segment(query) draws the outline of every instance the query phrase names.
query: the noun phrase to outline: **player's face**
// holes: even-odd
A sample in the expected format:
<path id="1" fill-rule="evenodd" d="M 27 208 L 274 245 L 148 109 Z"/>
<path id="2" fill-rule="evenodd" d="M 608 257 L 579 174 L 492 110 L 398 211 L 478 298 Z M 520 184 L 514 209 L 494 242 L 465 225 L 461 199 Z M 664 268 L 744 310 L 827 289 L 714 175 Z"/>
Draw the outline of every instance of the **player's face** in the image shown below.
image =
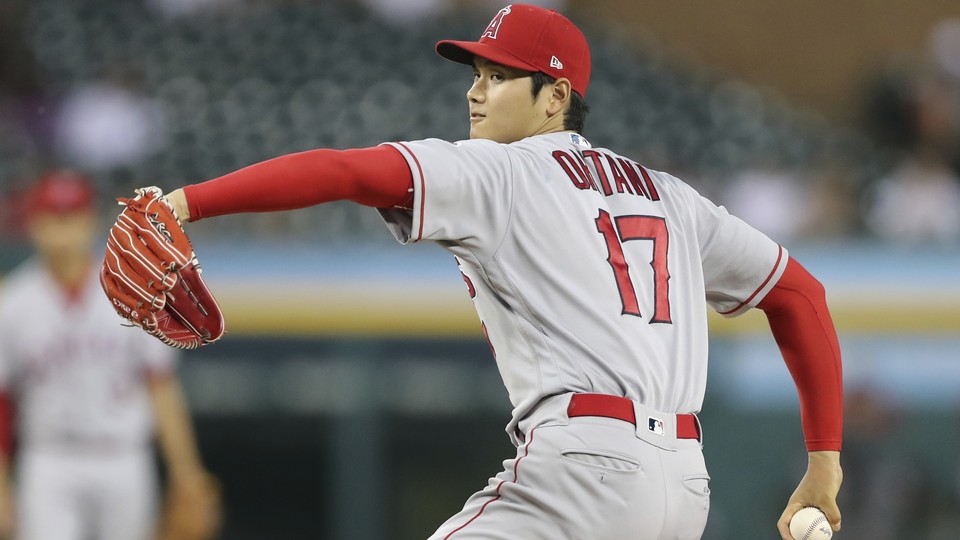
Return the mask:
<path id="1" fill-rule="evenodd" d="M 85 255 L 90 248 L 96 232 L 96 214 L 91 211 L 75 211 L 71 212 L 40 212 L 31 217 L 28 228 L 31 239 L 38 252 L 44 260 L 53 262 L 69 258 Z"/>
<path id="2" fill-rule="evenodd" d="M 536 134 L 552 131 L 544 100 L 545 92 L 541 92 L 536 99 L 532 96 L 530 73 L 490 62 L 477 56 L 474 63 L 473 72 L 474 77 L 473 84 L 467 93 L 470 116 L 470 139 L 487 139 L 502 143 L 511 143 Z"/>

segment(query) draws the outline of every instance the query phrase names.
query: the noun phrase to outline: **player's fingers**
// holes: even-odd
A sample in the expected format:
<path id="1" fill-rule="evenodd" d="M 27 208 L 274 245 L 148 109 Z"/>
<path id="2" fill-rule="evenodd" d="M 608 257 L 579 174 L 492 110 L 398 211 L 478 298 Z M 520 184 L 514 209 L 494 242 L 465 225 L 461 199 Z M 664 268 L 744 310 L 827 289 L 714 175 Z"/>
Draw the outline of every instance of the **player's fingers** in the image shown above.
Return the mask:
<path id="1" fill-rule="evenodd" d="M 835 531 L 839 531 L 841 527 L 841 514 L 838 507 L 834 502 L 829 504 L 825 504 L 820 506 L 821 511 L 823 512 L 832 528 Z"/>
<path id="2" fill-rule="evenodd" d="M 162 291 L 154 286 L 150 279 L 139 274 L 135 270 L 122 256 L 115 248 L 114 243 L 108 242 L 104 258 L 103 269 L 125 293 L 137 300 L 135 307 L 154 307 L 162 310 L 164 300 L 155 297 L 162 295 Z"/>
<path id="3" fill-rule="evenodd" d="M 128 208 L 118 217 L 117 224 L 131 230 L 140 240 L 162 263 L 165 267 L 174 270 L 186 264 L 190 258 L 190 253 L 186 252 L 186 248 L 174 244 L 167 225 L 157 218 L 160 216 L 146 214 L 136 208 Z"/>
<path id="4" fill-rule="evenodd" d="M 155 287 L 164 290 L 169 290 L 175 285 L 177 278 L 176 274 L 165 268 L 164 263 L 151 252 L 145 249 L 139 240 L 130 229 L 122 225 L 116 225 L 110 231 L 107 242 L 110 248 L 128 263 L 129 263 L 136 273 L 146 278 L 151 287 Z"/>
<path id="5" fill-rule="evenodd" d="M 118 216 L 117 224 L 128 229 L 139 238 L 148 249 L 154 254 L 164 267 L 170 270 L 176 270 L 187 264 L 193 256 L 192 248 L 189 242 L 178 225 L 165 223 L 156 215 L 145 214 L 133 208 L 129 208 Z"/>
<path id="6" fill-rule="evenodd" d="M 143 308 L 139 300 L 127 293 L 110 272 L 105 264 L 101 268 L 100 277 L 100 283 L 116 312 L 121 316 L 137 326 L 148 329 L 156 327 L 156 322 L 152 313 L 147 309 Z"/>
<path id="7" fill-rule="evenodd" d="M 185 265 L 193 258 L 193 250 L 189 239 L 179 223 L 170 205 L 163 199 L 158 197 L 159 190 L 154 193 L 148 187 L 143 193 L 127 203 L 127 209 L 121 214 L 121 218 L 129 219 L 137 224 L 141 237 L 151 250 L 164 260 L 175 264 L 174 271 Z"/>
<path id="8" fill-rule="evenodd" d="M 789 531 L 789 518 L 785 523 L 782 518 L 777 524 L 778 530 L 781 536 L 781 540 L 793 540 L 791 535 Z"/>
<path id="9" fill-rule="evenodd" d="M 802 508 L 801 504 L 794 502 L 790 502 L 781 515 L 777 523 L 778 531 L 780 532 L 782 540 L 793 540 L 792 534 L 790 532 L 790 522 L 794 515 Z"/>
<path id="10" fill-rule="evenodd" d="M 105 256 L 103 269 L 123 291 L 127 295 L 135 299 L 136 303 L 132 303 L 131 307 L 138 309 L 144 307 L 154 311 L 163 309 L 165 304 L 165 296 L 162 290 L 154 285 L 152 281 L 138 274 L 135 270 L 114 248 L 112 244 L 108 242 Z"/>

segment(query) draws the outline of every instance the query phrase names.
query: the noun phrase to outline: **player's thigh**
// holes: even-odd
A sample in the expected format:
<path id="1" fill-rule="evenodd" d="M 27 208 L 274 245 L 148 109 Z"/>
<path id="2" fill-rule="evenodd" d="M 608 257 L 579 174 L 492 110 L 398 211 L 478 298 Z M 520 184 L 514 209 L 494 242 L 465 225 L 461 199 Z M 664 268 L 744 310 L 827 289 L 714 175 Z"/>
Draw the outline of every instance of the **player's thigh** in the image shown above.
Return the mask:
<path id="1" fill-rule="evenodd" d="M 146 540 L 151 537 L 155 525 L 157 512 L 157 491 L 155 475 L 148 456 L 130 455 L 118 459 L 102 468 L 98 484 L 96 520 L 99 538 L 103 540 Z"/>
<path id="2" fill-rule="evenodd" d="M 565 512 L 572 517 L 566 525 L 567 538 L 576 539 L 582 538 L 620 540 L 659 540 L 665 512 L 665 503 L 661 457 L 662 450 L 636 437 L 636 428 L 631 424 L 613 419 L 589 417 L 571 419 L 570 424 L 558 430 L 559 439 L 554 445 L 559 456 L 557 493 L 568 498 Z"/>
<path id="3" fill-rule="evenodd" d="M 57 455 L 28 452 L 24 452 L 18 459 L 16 491 L 16 522 L 18 540 L 82 540 L 83 508 L 79 487 L 80 475 L 75 465 Z"/>
<path id="4" fill-rule="evenodd" d="M 569 426 L 538 427 L 518 451 L 517 457 L 504 463 L 504 470 L 491 480 L 486 488 L 471 497 L 460 512 L 445 523 L 431 538 L 457 540 L 530 539 L 653 540 L 657 538 L 664 508 L 663 486 L 656 449 L 637 439 L 633 425 L 610 419 L 575 419 Z"/>
<path id="5" fill-rule="evenodd" d="M 710 477 L 707 471 L 702 451 L 697 441 L 682 441 L 678 450 L 664 455 L 664 464 L 665 484 L 668 490 L 667 509 L 664 530 L 664 539 L 693 540 L 700 539 L 706 526 L 710 505 L 710 490 L 709 485 Z"/>

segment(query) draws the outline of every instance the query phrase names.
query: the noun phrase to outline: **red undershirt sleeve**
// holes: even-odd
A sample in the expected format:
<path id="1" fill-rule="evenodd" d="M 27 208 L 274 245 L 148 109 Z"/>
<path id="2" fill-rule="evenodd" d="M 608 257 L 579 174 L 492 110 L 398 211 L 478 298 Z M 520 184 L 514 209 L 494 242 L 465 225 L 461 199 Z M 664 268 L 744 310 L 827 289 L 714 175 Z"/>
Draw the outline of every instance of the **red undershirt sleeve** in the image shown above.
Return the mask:
<path id="1" fill-rule="evenodd" d="M 839 341 L 827 305 L 823 286 L 794 259 L 790 258 L 784 273 L 776 285 L 757 306 L 766 313 L 771 330 L 796 385 L 799 397 L 802 427 L 808 451 L 840 450 L 842 443 L 842 415 L 843 411 L 842 368 Z"/>
<path id="2" fill-rule="evenodd" d="M 368 206 L 380 208 L 408 207 L 412 205 L 412 175 L 403 156 L 393 147 L 387 145 L 364 149 L 336 150 L 321 149 L 286 155 L 246 167 L 237 171 L 203 183 L 186 186 L 184 191 L 190 211 L 191 221 L 227 214 L 290 210 L 338 200 L 349 200 Z"/>

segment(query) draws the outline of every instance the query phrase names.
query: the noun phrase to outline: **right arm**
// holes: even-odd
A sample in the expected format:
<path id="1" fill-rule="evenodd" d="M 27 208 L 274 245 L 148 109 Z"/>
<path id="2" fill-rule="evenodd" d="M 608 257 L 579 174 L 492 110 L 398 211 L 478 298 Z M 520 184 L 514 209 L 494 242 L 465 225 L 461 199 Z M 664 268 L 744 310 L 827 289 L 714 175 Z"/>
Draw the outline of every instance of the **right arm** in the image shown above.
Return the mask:
<path id="1" fill-rule="evenodd" d="M 777 523 L 783 539 L 790 539 L 789 523 L 794 513 L 806 506 L 814 506 L 823 510 L 835 532 L 840 529 L 841 515 L 836 500 L 842 481 L 842 469 L 840 463 L 842 436 L 843 389 L 841 356 L 838 337 L 828 309 L 823 286 L 796 261 L 791 258 L 782 276 L 775 286 L 757 306 L 766 313 L 773 334 L 796 385 L 800 400 L 802 425 L 808 452 L 808 469 Z"/>
<path id="2" fill-rule="evenodd" d="M 834 530 L 840 530 L 841 516 L 835 500 L 842 481 L 842 471 L 839 461 L 842 442 L 842 368 L 838 338 L 827 307 L 823 286 L 781 247 L 760 232 L 703 198 L 699 198 L 697 208 L 708 302 L 721 314 L 735 316 L 752 307 L 759 308 L 766 314 L 771 330 L 796 386 L 800 400 L 801 420 L 808 456 L 807 471 L 776 523 L 783 539 L 790 539 L 789 522 L 795 512 L 804 506 L 817 506 L 824 512 Z"/>
<path id="3" fill-rule="evenodd" d="M 0 540 L 12 539 L 15 527 L 14 496 L 13 498 L 11 467 L 12 443 L 12 435 L 14 420 L 12 401 L 7 391 L 0 390 Z"/>
<path id="4" fill-rule="evenodd" d="M 375 208 L 408 207 L 412 201 L 412 175 L 404 157 L 391 146 L 386 145 L 370 148 L 338 151 L 321 149 L 287 155 L 261 162 L 209 181 L 175 190 L 166 196 L 182 221 L 194 221 L 213 216 L 247 212 L 267 212 L 297 209 L 338 200 L 349 200 Z"/>
<path id="5" fill-rule="evenodd" d="M 12 322 L 15 311 L 9 302 L 0 302 L 0 540 L 12 539 L 15 529 L 15 512 L 11 469 L 15 424 L 14 398 L 11 391 L 10 374 L 14 356 L 12 336 L 17 333 Z M 0 301 L 6 298 L 0 296 Z"/>

